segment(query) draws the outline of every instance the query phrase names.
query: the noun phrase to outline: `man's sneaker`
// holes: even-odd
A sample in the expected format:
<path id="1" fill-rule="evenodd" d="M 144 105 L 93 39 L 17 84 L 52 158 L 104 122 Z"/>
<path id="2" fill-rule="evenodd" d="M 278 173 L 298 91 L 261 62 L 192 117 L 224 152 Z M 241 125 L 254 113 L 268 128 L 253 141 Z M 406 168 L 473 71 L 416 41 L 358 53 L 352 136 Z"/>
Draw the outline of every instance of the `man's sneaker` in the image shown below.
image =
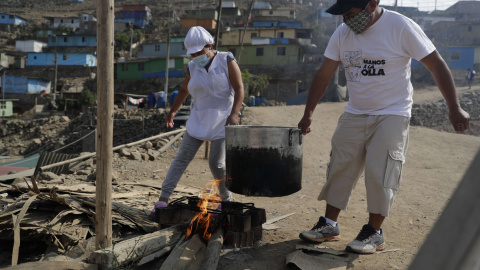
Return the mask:
<path id="1" fill-rule="evenodd" d="M 384 231 L 380 230 L 380 234 L 373 228 L 367 224 L 362 227 L 362 229 L 356 238 L 356 239 L 349 243 L 346 248 L 347 251 L 364 254 L 371 254 L 385 249 L 386 246 L 384 238 L 383 232 Z"/>
<path id="2" fill-rule="evenodd" d="M 340 232 L 338 224 L 335 227 L 327 223 L 325 218 L 322 215 L 319 220 L 311 230 L 300 233 L 299 236 L 302 240 L 310 242 L 319 243 L 326 241 L 336 241 L 340 240 Z"/>

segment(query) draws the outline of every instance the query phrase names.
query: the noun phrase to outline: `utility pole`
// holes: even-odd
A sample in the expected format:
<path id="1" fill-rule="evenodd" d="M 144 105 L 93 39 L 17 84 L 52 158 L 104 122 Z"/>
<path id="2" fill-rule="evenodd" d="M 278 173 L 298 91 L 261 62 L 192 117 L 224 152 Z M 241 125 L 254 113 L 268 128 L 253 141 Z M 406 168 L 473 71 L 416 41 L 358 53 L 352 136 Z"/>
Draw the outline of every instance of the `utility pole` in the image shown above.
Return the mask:
<path id="1" fill-rule="evenodd" d="M 97 49 L 98 53 L 97 82 L 98 109 L 97 120 L 97 137 L 98 145 L 96 154 L 97 160 L 96 184 L 95 234 L 96 233 L 95 247 L 97 251 L 112 245 L 112 196 L 111 191 L 112 187 L 113 123 L 114 72 L 113 68 L 114 66 L 114 0 L 97 0 L 97 12 L 98 16 L 97 27 Z"/>
<path id="2" fill-rule="evenodd" d="M 216 35 L 214 48 L 216 51 L 218 46 L 219 40 L 220 26 L 221 22 L 222 6 L 223 0 L 219 0 L 218 15 L 217 23 L 216 28 Z"/>
<path id="3" fill-rule="evenodd" d="M 240 60 L 241 54 L 243 50 L 243 45 L 245 34 L 247 30 L 248 23 L 251 18 L 251 11 L 252 11 L 255 0 L 252 0 L 249 10 L 247 19 L 246 20 L 244 30 L 241 41 L 240 52 L 239 52 L 237 60 L 238 60 L 238 64 L 240 65 Z"/>
<path id="4" fill-rule="evenodd" d="M 53 97 L 54 102 L 56 99 L 57 81 L 57 77 L 58 63 L 57 46 L 57 36 L 56 34 L 54 35 L 55 39 L 55 73 L 54 82 Z"/>
<path id="5" fill-rule="evenodd" d="M 166 58 L 165 77 L 165 84 L 164 88 L 165 96 L 165 108 L 169 107 L 168 106 L 168 92 L 169 66 L 170 46 L 171 29 L 170 18 L 168 18 L 167 23 L 168 30 L 167 43 L 167 54 Z M 172 10 L 172 6 L 169 0 L 168 9 L 168 16 L 170 16 L 170 11 Z"/>
<path id="6" fill-rule="evenodd" d="M 130 37 L 131 37 L 130 44 L 129 57 L 132 58 L 132 51 L 133 35 L 133 23 L 130 23 L 130 28 L 131 26 Z"/>

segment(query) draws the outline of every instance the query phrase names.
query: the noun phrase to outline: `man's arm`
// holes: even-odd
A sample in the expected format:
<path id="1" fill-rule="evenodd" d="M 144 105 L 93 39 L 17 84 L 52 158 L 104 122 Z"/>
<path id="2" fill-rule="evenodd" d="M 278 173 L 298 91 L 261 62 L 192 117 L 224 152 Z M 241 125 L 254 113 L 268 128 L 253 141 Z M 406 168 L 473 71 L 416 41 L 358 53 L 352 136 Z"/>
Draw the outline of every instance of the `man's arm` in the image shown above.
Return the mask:
<path id="1" fill-rule="evenodd" d="M 180 88 L 176 98 L 172 106 L 171 107 L 169 112 L 166 117 L 166 127 L 169 128 L 173 128 L 174 124 L 173 119 L 175 116 L 177 111 L 181 106 L 188 96 L 189 94 L 188 88 L 188 84 L 190 79 L 190 75 L 186 74 L 185 80 Z"/>
<path id="2" fill-rule="evenodd" d="M 231 113 L 229 117 L 227 118 L 226 125 L 239 125 L 239 115 L 242 105 L 244 97 L 244 88 L 241 76 L 241 72 L 237 62 L 233 60 L 228 63 L 228 67 L 229 79 L 232 86 L 234 90 L 234 100 Z"/>
<path id="3" fill-rule="evenodd" d="M 326 91 L 332 77 L 334 73 L 338 67 L 340 62 L 327 58 L 326 57 L 324 61 L 316 74 L 313 80 L 310 88 L 306 105 L 303 117 L 298 124 L 298 128 L 302 129 L 301 133 L 305 135 L 310 132 L 310 127 L 312 120 L 313 113 L 320 99 Z"/>
<path id="4" fill-rule="evenodd" d="M 431 73 L 437 86 L 438 87 L 447 103 L 449 110 L 449 119 L 453 126 L 455 131 L 462 132 L 469 128 L 469 121 L 470 117 L 468 113 L 463 110 L 460 105 L 458 100 L 454 82 L 450 71 L 447 65 L 436 49 L 435 51 L 430 54 L 422 59 L 420 61 Z"/>

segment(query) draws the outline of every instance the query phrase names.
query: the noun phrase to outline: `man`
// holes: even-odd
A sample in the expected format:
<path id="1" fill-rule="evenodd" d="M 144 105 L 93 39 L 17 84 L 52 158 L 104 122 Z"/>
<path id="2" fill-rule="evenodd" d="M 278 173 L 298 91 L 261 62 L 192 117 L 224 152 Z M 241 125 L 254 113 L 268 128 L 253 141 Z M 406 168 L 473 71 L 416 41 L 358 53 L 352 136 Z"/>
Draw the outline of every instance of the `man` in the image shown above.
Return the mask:
<path id="1" fill-rule="evenodd" d="M 347 208 L 352 190 L 364 170 L 367 195 L 368 224 L 364 225 L 356 238 L 347 245 L 346 250 L 359 253 L 373 253 L 385 248 L 384 234 L 380 226 L 388 215 L 401 181 L 401 172 L 407 150 L 409 122 L 411 113 L 413 90 L 410 80 L 410 58 L 418 59 L 429 70 L 446 101 L 449 109 L 449 119 L 458 133 L 469 128 L 469 115 L 459 105 L 453 80 L 447 65 L 418 25 L 408 18 L 395 12 L 380 8 L 378 0 L 338 0 L 326 12 L 343 16 L 344 24 L 340 25 L 331 38 L 325 52 L 325 59 L 312 83 L 303 117 L 298 125 L 304 135 L 309 133 L 313 112 L 318 102 L 326 90 L 332 76 L 341 62 L 344 66 L 350 99 L 332 138 L 332 151 L 327 170 L 327 180 L 319 196 L 318 200 L 325 200 L 327 204 L 325 214 L 311 230 L 300 233 L 300 238 L 311 242 L 336 241 L 340 240 L 340 230 L 337 220 L 341 211 Z"/>
<path id="2" fill-rule="evenodd" d="M 466 78 L 468 87 L 470 87 L 467 89 L 471 89 L 471 85 L 473 81 L 474 77 L 476 73 L 475 70 L 471 69 L 468 69 L 467 73 L 466 74 Z"/>

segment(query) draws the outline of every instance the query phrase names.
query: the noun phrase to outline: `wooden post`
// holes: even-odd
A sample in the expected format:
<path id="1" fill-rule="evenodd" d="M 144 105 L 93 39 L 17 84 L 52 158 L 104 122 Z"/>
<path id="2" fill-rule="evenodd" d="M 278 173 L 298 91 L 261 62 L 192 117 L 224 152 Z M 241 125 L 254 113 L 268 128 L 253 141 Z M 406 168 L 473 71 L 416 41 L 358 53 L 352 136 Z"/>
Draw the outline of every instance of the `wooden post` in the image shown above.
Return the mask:
<path id="1" fill-rule="evenodd" d="M 97 82 L 98 109 L 97 130 L 98 141 L 97 156 L 96 187 L 96 204 L 95 227 L 96 238 L 95 245 L 97 250 L 108 247 L 112 245 L 112 201 L 111 203 L 112 175 L 113 119 L 113 114 L 114 74 L 113 70 L 114 64 L 113 58 L 114 52 L 114 27 L 113 23 L 114 19 L 114 0 L 99 0 L 97 3 L 97 12 L 98 16 L 97 27 L 97 49 L 98 53 Z"/>
<path id="2" fill-rule="evenodd" d="M 221 25 L 221 20 L 222 8 L 223 0 L 219 0 L 218 15 L 216 29 L 216 34 L 214 48 L 216 50 L 218 46 L 219 42 L 219 35 L 221 28 L 220 23 Z"/>

